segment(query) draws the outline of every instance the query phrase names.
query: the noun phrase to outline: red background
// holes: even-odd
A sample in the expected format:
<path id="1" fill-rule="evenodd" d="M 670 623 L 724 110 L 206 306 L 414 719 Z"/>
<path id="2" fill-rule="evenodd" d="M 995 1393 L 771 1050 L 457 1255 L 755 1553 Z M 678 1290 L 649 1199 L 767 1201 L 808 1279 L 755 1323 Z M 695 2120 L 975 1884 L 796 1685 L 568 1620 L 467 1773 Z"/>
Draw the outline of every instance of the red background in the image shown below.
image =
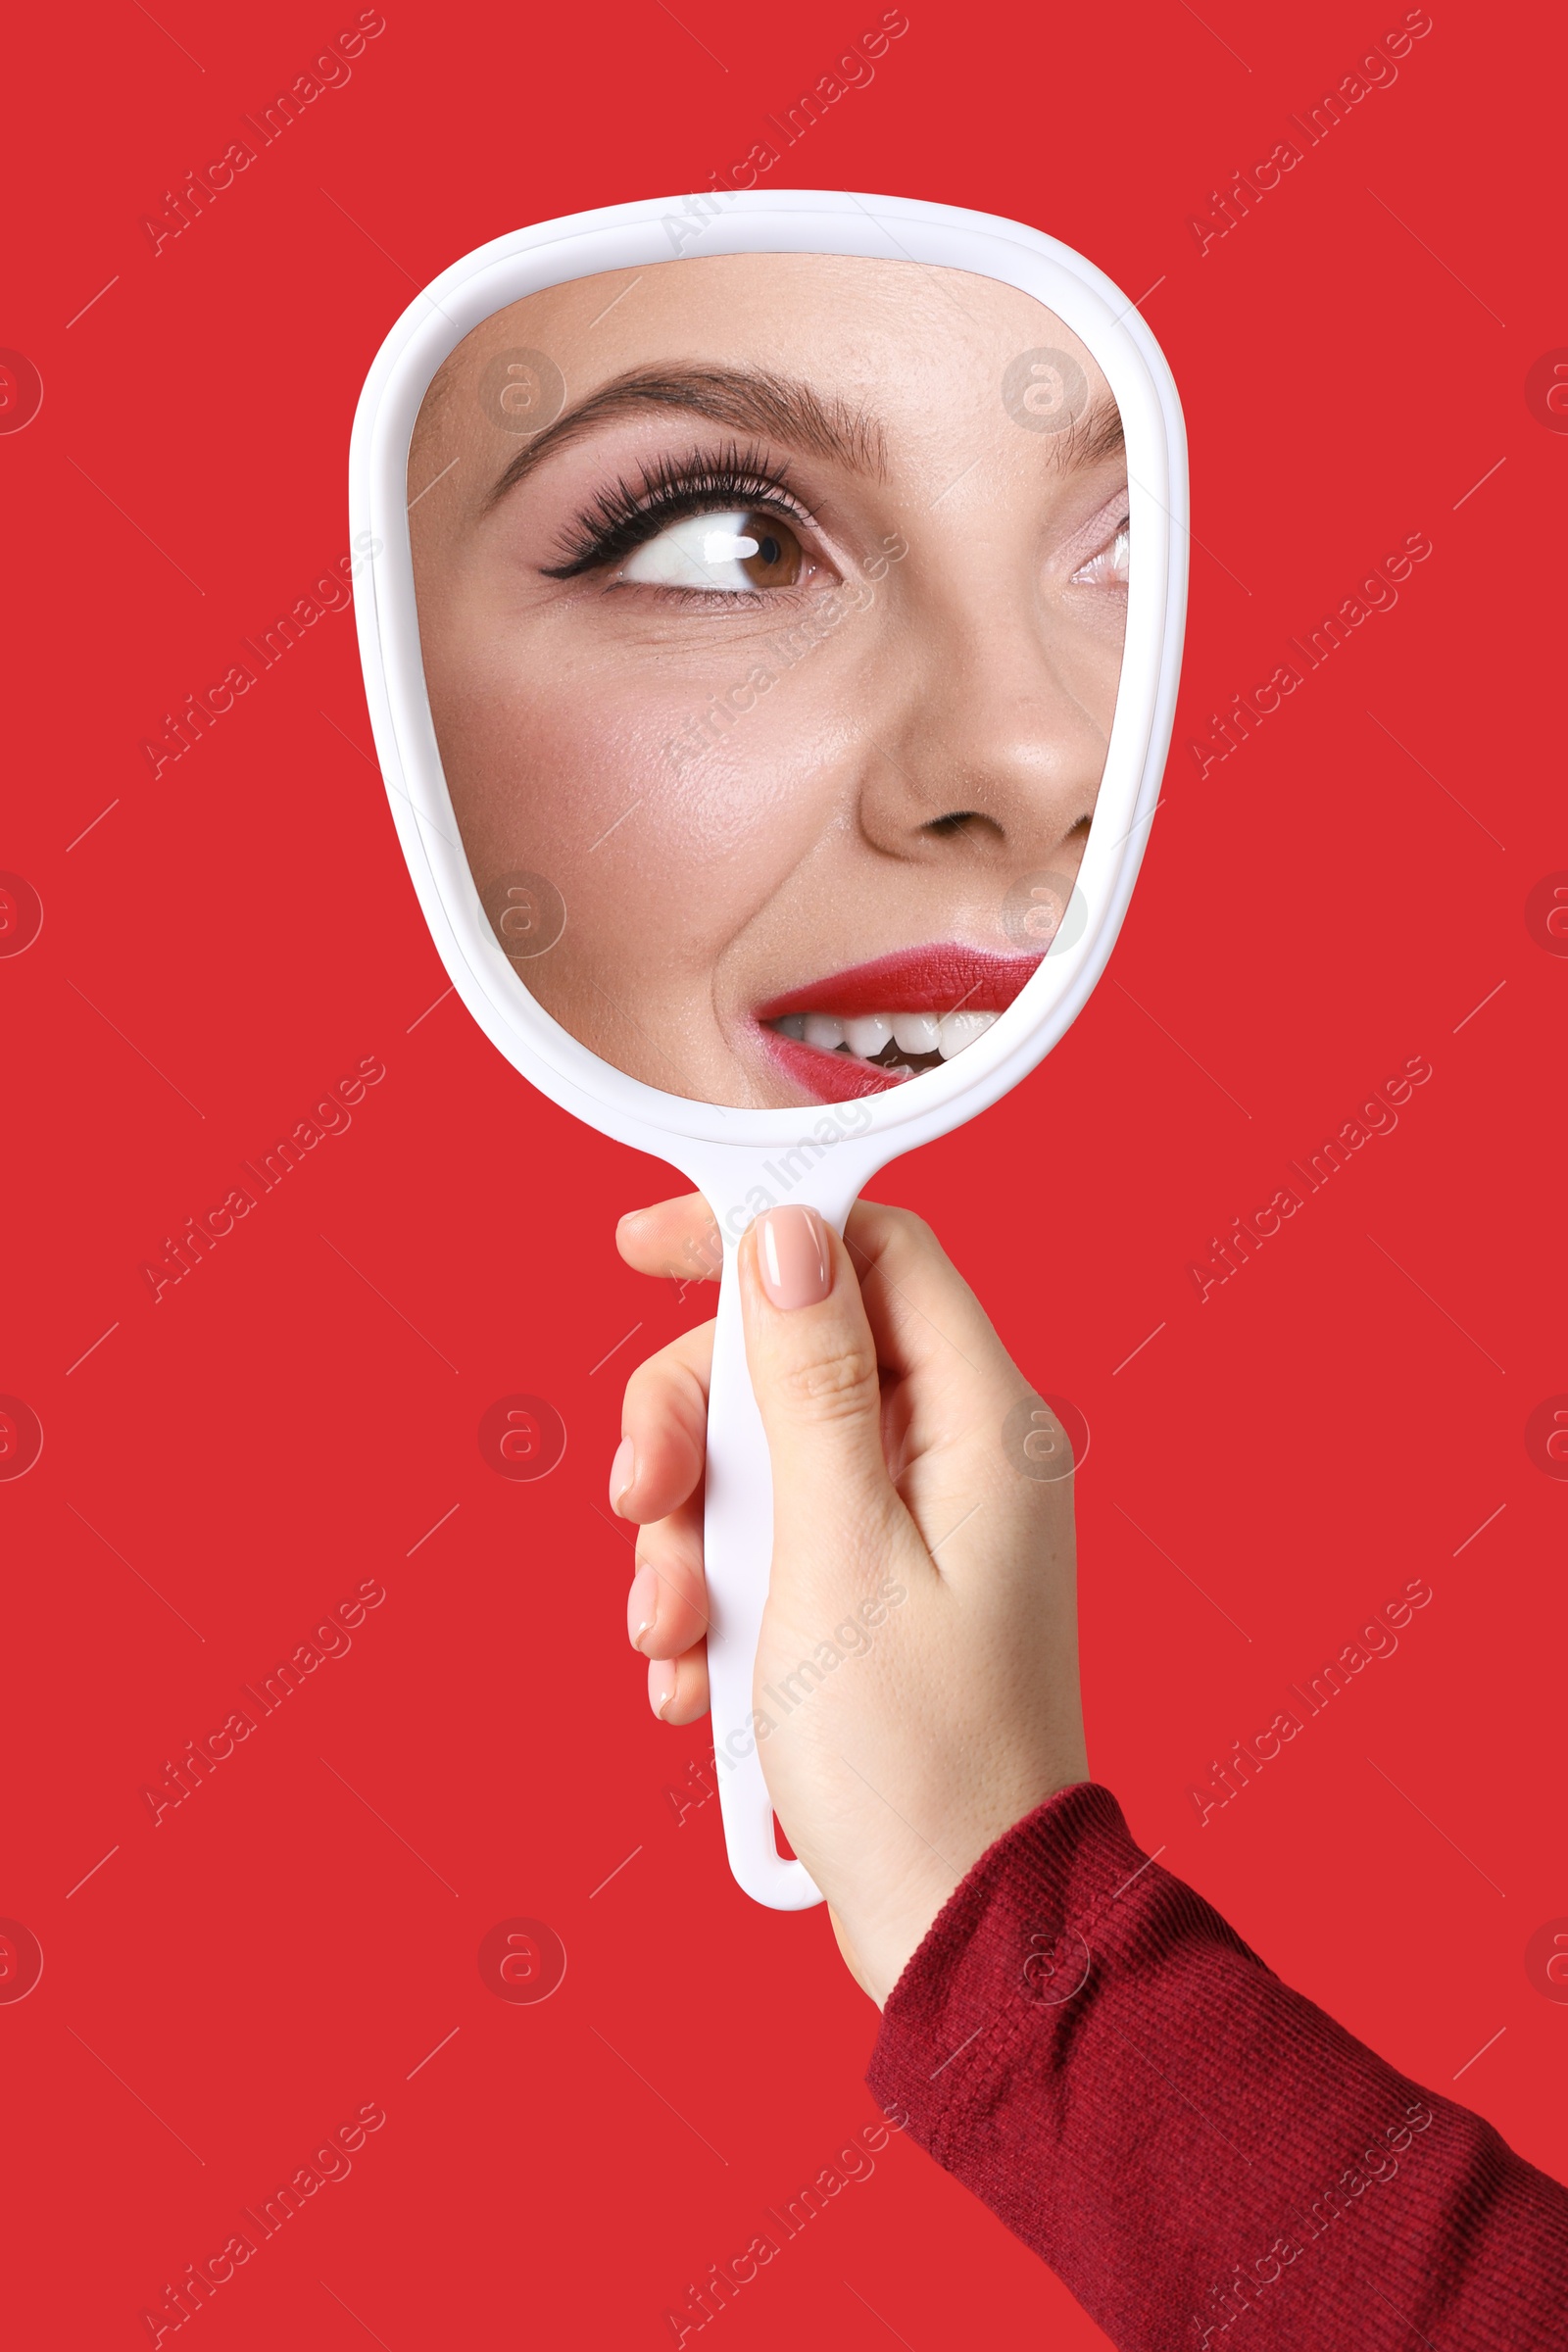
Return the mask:
<path id="1" fill-rule="evenodd" d="M 5 174 L 16 251 L 0 336 L 41 371 L 43 409 L 0 446 L 12 521 L 3 864 L 42 897 L 42 933 L 1 966 L 10 1139 L 0 1382 L 42 1419 L 42 1457 L 1 1492 L 7 1832 L 0 1908 L 42 1942 L 42 1981 L 1 2015 L 10 2325 L 20 2342 L 110 2347 L 149 2340 L 139 2316 L 366 2101 L 387 2124 L 201 2314 L 208 2346 L 660 2345 L 687 2283 L 733 2255 L 874 2111 L 861 2080 L 875 2017 L 839 1965 L 824 1915 L 770 1917 L 728 1883 L 713 1804 L 678 1819 L 666 1794 L 707 1740 L 652 1722 L 622 1628 L 630 1543 L 602 1507 L 624 1372 L 703 1307 L 620 1267 L 612 1221 L 671 1183 L 534 1097 L 449 999 L 404 873 L 370 753 L 350 617 L 332 614 L 157 781 L 138 745 L 344 554 L 346 437 L 365 368 L 415 286 L 516 223 L 710 181 L 881 13 L 841 0 L 485 12 L 388 0 L 386 30 L 255 165 L 156 257 L 140 223 L 355 16 L 285 0 L 261 15 L 169 1 L 36 17 L 15 54 Z M 1111 970 L 1066 1042 L 1002 1107 L 881 1180 L 935 1221 L 1037 1384 L 1077 1403 L 1093 1431 L 1078 1500 L 1090 1754 L 1134 1824 L 1284 1974 L 1425 2084 L 1469 2099 L 1535 2162 L 1562 2174 L 1567 2016 L 1526 1975 L 1526 1942 L 1568 1908 L 1560 1804 L 1563 1515 L 1568 1492 L 1526 1453 L 1529 1412 L 1566 1388 L 1555 1089 L 1568 964 L 1526 926 L 1531 887 L 1568 862 L 1547 565 L 1568 445 L 1524 395 L 1532 363 L 1564 343 L 1549 23 L 1436 0 L 1433 30 L 1232 232 L 1200 253 L 1187 221 L 1401 19 L 1396 6 L 996 14 L 910 0 L 910 27 L 766 183 L 890 190 L 1025 219 L 1084 249 L 1147 306 L 1190 420 L 1196 531 L 1190 638 L 1168 796 Z M 915 2148 L 898 2139 L 714 2323 L 733 2346 L 1102 2342 L 1050 2274 Z M 157 1305 L 137 1268 L 364 1055 L 387 1065 L 353 1120 Z M 1200 1827 L 1186 1789 L 1415 1576 L 1434 1602 L 1235 1803 Z M 1434 553 L 1240 753 L 1200 778 L 1185 742 L 1414 531 Z M 1200 1303 L 1185 1267 L 1411 1055 L 1433 1078 L 1235 1280 Z M 338 1657 L 155 1828 L 139 1790 L 368 1577 L 388 1593 Z M 567 1426 L 564 1461 L 539 1484 L 494 1476 L 475 1441 L 485 1407 L 514 1390 L 544 1395 Z M 475 1965 L 481 1936 L 517 1914 L 547 1921 L 567 1948 L 566 1980 L 542 2006 L 496 1999 Z"/>

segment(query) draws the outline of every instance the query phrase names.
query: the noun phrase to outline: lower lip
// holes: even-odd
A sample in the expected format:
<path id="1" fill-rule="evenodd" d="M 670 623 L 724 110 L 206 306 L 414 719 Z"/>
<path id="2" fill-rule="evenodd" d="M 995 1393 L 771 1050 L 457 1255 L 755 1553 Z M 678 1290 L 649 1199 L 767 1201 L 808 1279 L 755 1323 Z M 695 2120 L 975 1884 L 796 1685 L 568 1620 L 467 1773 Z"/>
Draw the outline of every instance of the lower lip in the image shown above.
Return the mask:
<path id="1" fill-rule="evenodd" d="M 848 1102 L 893 1090 L 908 1082 L 843 1053 L 826 1051 L 763 1027 L 760 1031 L 772 1059 L 790 1081 L 820 1102 Z"/>

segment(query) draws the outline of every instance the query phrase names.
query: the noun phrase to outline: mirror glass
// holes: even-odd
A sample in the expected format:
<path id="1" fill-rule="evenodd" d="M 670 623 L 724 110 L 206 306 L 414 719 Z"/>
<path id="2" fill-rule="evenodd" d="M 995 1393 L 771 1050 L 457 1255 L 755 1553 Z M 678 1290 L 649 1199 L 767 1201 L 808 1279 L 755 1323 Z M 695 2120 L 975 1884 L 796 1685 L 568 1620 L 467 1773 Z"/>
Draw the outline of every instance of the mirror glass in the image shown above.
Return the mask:
<path id="1" fill-rule="evenodd" d="M 466 336 L 432 379 L 411 441 L 408 495 L 423 674 L 447 784 L 477 895 L 522 987 L 592 1053 L 654 1088 L 713 1104 L 782 1107 L 847 1101 L 914 1082 L 963 1051 L 1005 1009 L 1054 942 L 1069 945 L 1086 916 L 1073 888 L 1096 807 L 1122 664 L 1129 561 L 1127 481 L 1119 416 L 1096 361 L 1059 318 L 1029 296 L 985 276 L 913 263 L 806 254 L 687 259 L 574 280 L 506 307 Z"/>

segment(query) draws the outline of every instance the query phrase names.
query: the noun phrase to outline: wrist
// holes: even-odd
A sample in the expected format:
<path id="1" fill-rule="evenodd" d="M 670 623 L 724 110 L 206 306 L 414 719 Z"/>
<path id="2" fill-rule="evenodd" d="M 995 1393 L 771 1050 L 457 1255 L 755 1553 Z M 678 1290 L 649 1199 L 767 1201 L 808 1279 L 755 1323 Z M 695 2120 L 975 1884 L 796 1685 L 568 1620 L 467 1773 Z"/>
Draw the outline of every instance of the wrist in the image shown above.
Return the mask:
<path id="1" fill-rule="evenodd" d="M 1016 1828 L 1071 1789 L 1090 1786 L 1087 1759 L 1080 1754 L 1080 1769 L 1049 1777 L 1044 1787 L 985 1825 L 966 1824 L 967 1837 L 943 1836 L 944 1854 L 931 1849 L 928 1868 L 923 1865 L 876 1908 L 852 1904 L 835 1925 L 843 1949 L 847 1933 L 853 1949 L 852 1972 L 880 2011 L 885 2009 L 893 1991 L 952 1901 Z M 964 1857 L 959 1868 L 954 1856 Z"/>

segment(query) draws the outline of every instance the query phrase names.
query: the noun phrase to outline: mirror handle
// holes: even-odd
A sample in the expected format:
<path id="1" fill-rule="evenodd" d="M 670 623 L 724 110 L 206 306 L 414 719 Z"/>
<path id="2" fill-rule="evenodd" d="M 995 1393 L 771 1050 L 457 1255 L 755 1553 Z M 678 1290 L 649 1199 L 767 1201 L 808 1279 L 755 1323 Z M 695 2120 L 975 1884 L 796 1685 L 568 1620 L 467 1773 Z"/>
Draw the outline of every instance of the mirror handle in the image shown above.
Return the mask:
<path id="1" fill-rule="evenodd" d="M 768 1446 L 746 1363 L 736 1249 L 725 1247 L 716 1321 L 708 1422 L 705 1543 L 710 1617 L 708 1657 L 714 1754 L 727 1852 L 733 1876 L 744 1891 L 763 1906 L 782 1911 L 805 1910 L 823 1899 L 804 1864 L 777 1852 L 772 1806 L 753 1730 L 753 1673 L 767 1592 L 772 1544 L 772 1488 Z"/>

